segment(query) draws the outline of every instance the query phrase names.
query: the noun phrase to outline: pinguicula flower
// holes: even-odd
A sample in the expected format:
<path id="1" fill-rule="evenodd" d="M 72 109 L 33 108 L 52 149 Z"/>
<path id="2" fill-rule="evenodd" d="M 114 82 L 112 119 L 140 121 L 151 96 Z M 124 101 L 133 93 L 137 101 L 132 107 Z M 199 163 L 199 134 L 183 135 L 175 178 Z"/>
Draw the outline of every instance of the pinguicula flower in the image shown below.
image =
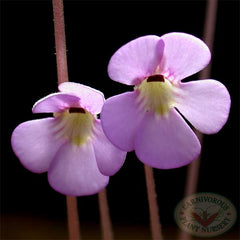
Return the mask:
<path id="1" fill-rule="evenodd" d="M 211 56 L 209 49 L 201 40 L 191 35 L 183 33 L 169 33 L 160 37 L 152 35 L 140 37 L 122 46 L 111 58 L 108 67 L 108 74 L 112 80 L 128 85 L 134 85 L 134 91 L 128 92 L 108 98 L 103 107 L 101 114 L 102 126 L 106 135 L 113 144 L 125 151 L 135 151 L 138 158 L 144 163 L 155 168 L 164 169 L 176 168 L 188 164 L 198 157 L 201 147 L 199 140 L 182 116 L 186 118 L 196 129 L 205 134 L 212 134 L 218 132 L 226 122 L 229 114 L 231 100 L 228 92 L 224 85 L 217 81 L 211 79 L 182 82 L 181 80 L 201 70 L 209 63 Z"/>
<path id="2" fill-rule="evenodd" d="M 100 111 L 105 100 L 102 93 L 89 87 L 77 83 L 67 82 L 59 85 L 60 92 L 51 94 L 35 103 L 33 107 L 33 113 L 48 113 L 52 112 L 54 116 L 42 119 L 34 120 L 25 122 L 19 125 L 13 132 L 11 141 L 13 150 L 23 165 L 29 170 L 35 173 L 42 173 L 47 171 L 49 184 L 57 191 L 63 194 L 75 196 L 88 195 L 97 193 L 107 185 L 109 180 L 109 176 L 113 175 L 122 165 L 127 154 L 117 148 L 107 139 L 102 130 L 100 120 L 96 118 Z"/>

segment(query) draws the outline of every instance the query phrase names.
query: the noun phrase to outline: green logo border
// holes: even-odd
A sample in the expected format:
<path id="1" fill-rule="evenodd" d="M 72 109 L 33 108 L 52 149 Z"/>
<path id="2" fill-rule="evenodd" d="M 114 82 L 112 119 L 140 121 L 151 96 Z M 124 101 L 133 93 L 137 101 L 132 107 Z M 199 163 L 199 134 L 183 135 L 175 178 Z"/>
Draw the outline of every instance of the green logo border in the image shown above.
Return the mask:
<path id="1" fill-rule="evenodd" d="M 237 211 L 235 206 L 232 202 L 231 200 L 230 200 L 226 197 L 216 193 L 210 192 L 196 192 L 196 193 L 186 196 L 181 200 L 179 201 L 174 210 L 174 219 L 176 224 L 180 230 L 190 235 L 203 238 L 209 238 L 219 236 L 227 232 L 232 229 L 232 228 L 235 224 L 237 220 L 238 216 Z M 179 223 L 177 219 L 176 212 L 179 207 L 184 201 L 192 196 L 195 196 L 199 194 L 205 194 L 214 195 L 227 200 L 231 205 L 235 214 L 235 219 L 232 220 L 231 226 L 224 231 L 217 233 L 213 235 L 207 236 L 199 235 L 193 232 L 194 233 L 191 233 L 185 230 Z"/>

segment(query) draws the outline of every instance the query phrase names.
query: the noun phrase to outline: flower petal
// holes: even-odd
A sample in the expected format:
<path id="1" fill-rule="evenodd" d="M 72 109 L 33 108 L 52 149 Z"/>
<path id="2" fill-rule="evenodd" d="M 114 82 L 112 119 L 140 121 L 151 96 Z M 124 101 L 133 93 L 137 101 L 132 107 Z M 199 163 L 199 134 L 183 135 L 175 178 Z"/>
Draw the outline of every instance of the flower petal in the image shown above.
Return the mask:
<path id="1" fill-rule="evenodd" d="M 70 107 L 73 106 L 77 105 L 79 101 L 79 98 L 76 96 L 64 93 L 53 93 L 41 99 L 34 104 L 33 109 L 32 108 L 33 113 L 44 113 L 61 112 Z"/>
<path id="2" fill-rule="evenodd" d="M 159 117 L 151 113 L 147 113 L 139 128 L 139 130 L 136 136 L 135 147 L 135 151 L 138 158 L 144 163 L 155 168 L 166 169 L 177 168 L 188 164 L 198 157 L 200 153 L 201 146 L 195 134 L 187 124 L 182 118 L 176 111 L 175 109 L 171 109 L 167 116 Z"/>
<path id="3" fill-rule="evenodd" d="M 181 90 L 176 100 L 177 102 L 175 106 L 191 123 L 193 126 L 201 132 L 206 134 L 210 134 L 218 132 L 223 126 L 226 122 L 228 118 L 230 107 L 231 101 L 230 96 L 225 86 L 219 82 L 214 80 L 202 80 L 198 81 L 194 81 L 185 83 L 181 83 L 179 86 Z"/>
<path id="4" fill-rule="evenodd" d="M 93 141 L 93 144 L 95 152 L 96 159 L 98 166 L 98 167 L 102 174 L 109 176 L 111 176 L 115 174 L 122 166 L 125 160 L 126 156 L 126 152 L 123 151 L 117 148 L 108 140 L 103 132 L 100 120 L 96 120 L 95 125 L 95 137 Z"/>
<path id="5" fill-rule="evenodd" d="M 134 141 L 136 132 L 141 121 L 143 117 L 139 109 L 137 102 L 137 92 L 127 92 L 107 99 L 103 107 L 101 114 L 101 121 L 104 132 L 110 141 L 119 148 L 125 151 L 130 151 L 134 150 Z"/>
<path id="6" fill-rule="evenodd" d="M 109 177 L 101 174 L 99 170 L 97 165 L 93 147 L 91 143 L 89 142 L 86 144 L 78 146 L 79 145 L 74 145 L 67 141 L 60 149 L 57 153 L 53 161 L 50 166 L 48 173 L 48 177 L 49 183 L 55 190 L 63 194 L 73 196 L 79 196 L 95 194 L 104 188 L 108 183 Z"/>
<path id="7" fill-rule="evenodd" d="M 73 94 L 80 98 L 80 102 L 81 106 L 89 111 L 94 114 L 96 114 L 100 113 L 105 100 L 104 97 L 103 93 L 97 90 L 92 88 L 78 83 L 70 82 L 65 82 L 59 85 L 59 90 L 64 93 L 68 93 Z"/>
<path id="8" fill-rule="evenodd" d="M 113 80 L 129 85 L 136 85 L 136 81 L 142 80 L 148 76 L 153 74 L 159 64 L 162 57 L 163 51 L 163 43 L 160 39 L 160 37 L 152 35 L 142 37 L 138 38 L 126 44 L 116 51 L 110 60 L 108 67 L 108 71 L 109 77 Z"/>
<path id="9" fill-rule="evenodd" d="M 63 140 L 59 139 L 56 139 L 55 135 L 52 129 L 55 125 L 55 118 L 45 118 L 47 119 L 34 120 L 25 122 L 21 124 L 14 130 L 12 135 L 11 142 L 13 150 L 25 168 L 32 172 L 41 173 L 47 171 L 50 163 L 54 157 L 59 148 L 63 144 Z"/>
<path id="10" fill-rule="evenodd" d="M 164 42 L 164 54 L 159 68 L 163 74 L 167 77 L 171 79 L 172 78 L 177 81 L 185 78 L 196 73 L 201 70 L 210 62 L 211 54 L 206 44 L 201 40 L 191 35 L 184 33 L 176 33 L 172 32 L 174 33 L 169 33 L 162 36 L 161 38 Z"/>

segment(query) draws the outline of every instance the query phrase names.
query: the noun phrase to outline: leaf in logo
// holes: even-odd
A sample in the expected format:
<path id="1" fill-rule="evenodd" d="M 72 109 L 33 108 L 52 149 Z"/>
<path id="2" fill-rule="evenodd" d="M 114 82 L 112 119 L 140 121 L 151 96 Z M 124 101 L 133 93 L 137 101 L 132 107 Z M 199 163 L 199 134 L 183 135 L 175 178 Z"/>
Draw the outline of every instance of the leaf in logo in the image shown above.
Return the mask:
<path id="1" fill-rule="evenodd" d="M 218 215 L 218 212 L 215 213 L 208 218 L 206 219 L 200 218 L 202 217 L 197 214 L 198 213 L 192 212 L 192 216 L 203 226 L 206 227 L 213 222 Z"/>

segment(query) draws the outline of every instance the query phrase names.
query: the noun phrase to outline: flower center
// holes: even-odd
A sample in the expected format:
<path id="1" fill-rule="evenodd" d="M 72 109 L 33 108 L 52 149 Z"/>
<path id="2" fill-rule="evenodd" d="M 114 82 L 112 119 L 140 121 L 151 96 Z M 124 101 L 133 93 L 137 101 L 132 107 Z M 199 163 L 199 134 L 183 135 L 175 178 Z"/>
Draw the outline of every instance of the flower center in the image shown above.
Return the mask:
<path id="1" fill-rule="evenodd" d="M 58 123 L 57 124 L 56 130 L 59 134 L 60 137 L 64 137 L 71 141 L 73 144 L 77 145 L 81 145 L 83 144 L 91 137 L 92 133 L 94 120 L 94 116 L 83 108 L 69 108 L 69 109 L 62 113 L 55 113 L 54 116 L 55 116 Z"/>
<path id="2" fill-rule="evenodd" d="M 158 75 L 153 75 L 143 80 L 140 85 L 136 86 L 135 89 L 139 91 L 139 95 L 138 99 L 141 103 L 143 108 L 147 111 L 151 111 L 156 113 L 160 115 L 164 115 L 167 114 L 170 108 L 173 107 L 174 99 L 174 91 L 175 87 L 173 86 L 171 82 L 162 75 L 156 74 Z"/>

